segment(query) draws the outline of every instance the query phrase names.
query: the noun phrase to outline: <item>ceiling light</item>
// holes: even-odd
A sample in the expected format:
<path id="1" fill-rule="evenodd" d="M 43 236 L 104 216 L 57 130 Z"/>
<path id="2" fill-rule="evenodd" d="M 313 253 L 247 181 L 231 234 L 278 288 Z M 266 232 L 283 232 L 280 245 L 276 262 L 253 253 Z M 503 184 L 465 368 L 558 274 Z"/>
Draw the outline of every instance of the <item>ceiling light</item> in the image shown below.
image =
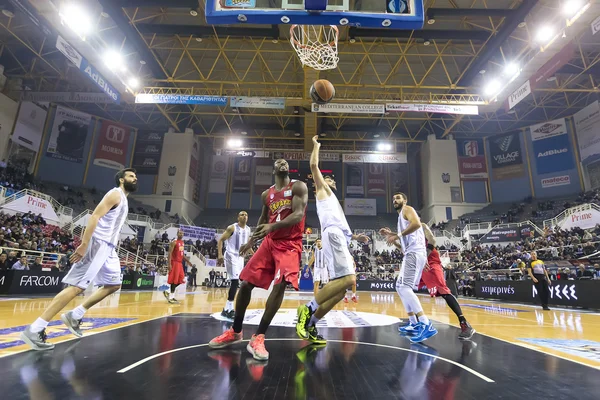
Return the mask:
<path id="1" fill-rule="evenodd" d="M 8 4 L 3 6 L 2 7 L 2 14 L 9 18 L 13 18 L 15 14 L 14 15 L 14 10 L 12 6 L 13 5 Z"/>
<path id="2" fill-rule="evenodd" d="M 197 37 L 194 39 L 198 42 L 202 42 L 203 40 L 203 38 L 201 37 Z"/>
<path id="3" fill-rule="evenodd" d="M 489 96 L 497 95 L 501 88 L 501 83 L 499 80 L 495 79 L 488 82 L 484 89 L 484 95 Z"/>
<path id="4" fill-rule="evenodd" d="M 139 88 L 140 83 L 139 79 L 135 77 L 131 77 L 128 81 L 128 85 L 131 89 L 135 89 Z"/>
<path id="5" fill-rule="evenodd" d="M 571 17 L 578 13 L 583 7 L 586 3 L 586 1 L 584 0 L 569 0 L 564 2 L 562 9 L 563 14 L 567 16 L 567 17 Z"/>
<path id="6" fill-rule="evenodd" d="M 350 44 L 351 43 L 355 43 L 356 41 L 357 40 L 353 37 L 349 39 Z"/>
<path id="7" fill-rule="evenodd" d="M 299 137 L 302 135 L 298 132 L 297 132 L 295 133 L 294 134 L 295 137 Z"/>
<path id="8" fill-rule="evenodd" d="M 510 63 L 509 63 L 505 66 L 504 71 L 505 75 L 511 77 L 515 75 L 520 72 L 519 64 L 512 62 Z"/>
<path id="9" fill-rule="evenodd" d="M 378 134 L 374 134 L 374 138 L 379 138 L 380 136 L 380 134 L 376 133 Z"/>
<path id="10" fill-rule="evenodd" d="M 120 69 L 124 68 L 124 63 L 123 59 L 121 55 L 118 51 L 112 50 L 110 50 L 105 53 L 104 58 L 104 62 L 107 67 L 111 70 L 113 71 L 118 70 L 122 70 Z"/>
<path id="11" fill-rule="evenodd" d="M 247 133 L 248 132 L 244 131 L 239 132 L 243 135 L 247 135 Z"/>
<path id="12" fill-rule="evenodd" d="M 241 147 L 243 143 L 242 143 L 241 139 L 238 139 L 230 138 L 227 143 L 228 147 L 233 148 L 237 148 Z"/>
<path id="13" fill-rule="evenodd" d="M 140 60 L 140 64 L 143 65 L 147 64 L 146 63 L 144 60 Z"/>
<path id="14" fill-rule="evenodd" d="M 272 43 L 277 44 L 278 43 L 278 39 L 272 39 Z"/>
<path id="15" fill-rule="evenodd" d="M 479 74 L 483 75 L 484 73 L 485 75 L 486 71 L 487 70 L 483 69 L 479 71 Z"/>
<path id="16" fill-rule="evenodd" d="M 84 37 L 92 31 L 93 23 L 91 18 L 84 8 L 77 4 L 73 3 L 67 3 L 60 9 L 59 15 L 63 24 L 67 26 L 78 35 Z"/>
<path id="17" fill-rule="evenodd" d="M 525 21 L 521 22 L 518 24 L 518 26 L 519 28 L 523 28 L 527 25 Z"/>
<path id="18" fill-rule="evenodd" d="M 556 76 L 552 76 L 547 79 L 548 82 L 552 82 L 557 80 L 557 77 Z"/>
<path id="19" fill-rule="evenodd" d="M 379 143 L 377 146 L 377 150 L 382 151 L 388 151 L 392 150 L 392 145 L 388 143 Z"/>
<path id="20" fill-rule="evenodd" d="M 427 20 L 427 23 L 430 25 L 435 24 L 436 20 L 433 18 L 431 18 Z"/>
<path id="21" fill-rule="evenodd" d="M 536 35 L 536 41 L 540 43 L 546 43 L 550 41 L 553 37 L 555 33 L 554 28 L 550 26 L 546 25 L 548 26 L 544 26 L 539 29 Z"/>
<path id="22" fill-rule="evenodd" d="M 426 46 L 428 46 L 432 43 L 428 40 L 426 40 L 422 43 Z"/>
<path id="23" fill-rule="evenodd" d="M 191 9 L 189 12 L 191 16 L 195 16 L 194 17 L 198 16 L 198 11 L 195 9 Z"/>

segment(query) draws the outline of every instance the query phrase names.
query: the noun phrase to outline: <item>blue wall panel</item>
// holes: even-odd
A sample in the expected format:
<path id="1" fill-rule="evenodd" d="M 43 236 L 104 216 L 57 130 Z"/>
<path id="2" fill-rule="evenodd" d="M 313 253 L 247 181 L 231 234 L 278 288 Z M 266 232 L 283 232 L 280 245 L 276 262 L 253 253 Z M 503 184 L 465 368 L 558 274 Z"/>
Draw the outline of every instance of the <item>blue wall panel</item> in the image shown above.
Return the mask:
<path id="1" fill-rule="evenodd" d="M 486 192 L 486 181 L 463 181 L 464 202 L 469 203 L 487 203 Z"/>

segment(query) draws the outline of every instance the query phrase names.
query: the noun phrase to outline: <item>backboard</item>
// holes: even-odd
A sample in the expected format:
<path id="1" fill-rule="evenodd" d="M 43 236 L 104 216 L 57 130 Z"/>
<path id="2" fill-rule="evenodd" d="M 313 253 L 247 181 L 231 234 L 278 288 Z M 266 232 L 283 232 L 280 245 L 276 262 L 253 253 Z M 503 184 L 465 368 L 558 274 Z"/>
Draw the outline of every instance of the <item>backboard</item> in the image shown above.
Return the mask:
<path id="1" fill-rule="evenodd" d="M 206 19 L 209 24 L 261 24 L 334 25 L 379 28 L 388 28 L 409 30 L 422 28 L 424 20 L 423 0 L 206 0 Z"/>

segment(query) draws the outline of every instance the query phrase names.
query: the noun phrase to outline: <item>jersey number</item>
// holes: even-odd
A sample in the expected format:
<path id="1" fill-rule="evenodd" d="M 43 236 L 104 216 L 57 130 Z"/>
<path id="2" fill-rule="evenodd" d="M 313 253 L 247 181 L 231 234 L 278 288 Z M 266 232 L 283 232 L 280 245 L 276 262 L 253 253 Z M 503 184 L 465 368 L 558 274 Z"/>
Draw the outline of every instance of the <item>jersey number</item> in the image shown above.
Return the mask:
<path id="1" fill-rule="evenodd" d="M 281 215 L 279 212 L 276 219 L 276 222 L 280 222 L 281 220 Z"/>

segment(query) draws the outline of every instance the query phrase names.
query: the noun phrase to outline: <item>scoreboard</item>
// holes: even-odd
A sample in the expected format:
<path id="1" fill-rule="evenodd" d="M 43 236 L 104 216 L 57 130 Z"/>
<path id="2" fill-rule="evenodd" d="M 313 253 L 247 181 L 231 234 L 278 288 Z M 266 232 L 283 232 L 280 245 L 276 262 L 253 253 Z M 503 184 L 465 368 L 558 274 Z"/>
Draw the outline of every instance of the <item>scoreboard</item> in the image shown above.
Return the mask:
<path id="1" fill-rule="evenodd" d="M 314 199 L 316 189 L 310 168 L 307 164 L 306 166 L 301 166 L 298 168 L 290 168 L 289 175 L 291 179 L 299 180 L 305 182 L 308 188 L 309 195 L 309 199 Z M 324 176 L 327 175 L 333 176 L 333 171 L 330 169 L 319 169 Z M 342 184 L 338 182 L 338 184 Z"/>

